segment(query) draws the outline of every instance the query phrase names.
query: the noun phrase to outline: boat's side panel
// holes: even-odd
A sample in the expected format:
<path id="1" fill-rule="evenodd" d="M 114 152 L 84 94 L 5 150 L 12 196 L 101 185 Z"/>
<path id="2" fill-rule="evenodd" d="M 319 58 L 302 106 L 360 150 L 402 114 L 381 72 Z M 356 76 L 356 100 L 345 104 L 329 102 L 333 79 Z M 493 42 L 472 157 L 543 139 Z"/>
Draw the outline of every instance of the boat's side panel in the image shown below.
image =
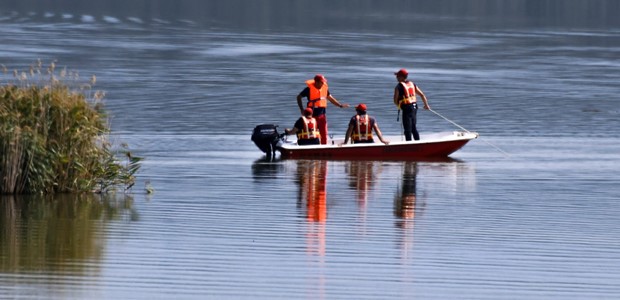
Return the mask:
<path id="1" fill-rule="evenodd" d="M 310 148 L 298 147 L 292 149 L 281 147 L 279 149 L 283 158 L 302 159 L 302 158 L 323 159 L 397 159 L 401 160 L 427 158 L 432 157 L 446 157 L 464 146 L 470 140 L 466 139 L 446 141 L 432 143 L 417 143 L 382 146 L 383 145 L 374 145 L 363 147 L 355 146 L 357 147 L 323 147 L 319 148 L 315 147 Z"/>

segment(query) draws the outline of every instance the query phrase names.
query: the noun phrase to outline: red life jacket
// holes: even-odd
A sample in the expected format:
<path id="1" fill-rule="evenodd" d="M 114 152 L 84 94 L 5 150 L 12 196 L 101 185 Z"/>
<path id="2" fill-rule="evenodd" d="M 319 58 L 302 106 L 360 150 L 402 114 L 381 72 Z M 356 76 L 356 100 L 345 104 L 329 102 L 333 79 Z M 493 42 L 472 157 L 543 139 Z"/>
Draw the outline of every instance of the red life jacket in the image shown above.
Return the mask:
<path id="1" fill-rule="evenodd" d="M 325 82 L 321 88 L 322 89 L 317 89 L 314 84 L 315 81 L 312 79 L 306 81 L 306 83 L 309 88 L 310 93 L 309 94 L 309 98 L 307 107 L 312 108 L 318 107 L 323 108 L 327 108 L 327 104 L 328 86 Z"/>
<path id="2" fill-rule="evenodd" d="M 297 133 L 297 138 L 300 139 L 311 139 L 320 138 L 320 133 L 317 126 L 316 119 L 312 118 L 307 118 L 304 116 L 300 117 L 302 118 L 304 122 L 304 126 L 302 130 Z"/>
<path id="3" fill-rule="evenodd" d="M 416 103 L 417 101 L 415 90 L 415 85 L 414 83 L 410 81 L 405 81 L 407 82 L 400 82 L 404 89 L 404 93 L 399 100 L 398 104 L 399 110 L 402 104 L 409 104 Z"/>
<path id="4" fill-rule="evenodd" d="M 364 141 L 373 140 L 372 130 L 370 122 L 370 117 L 367 113 L 363 115 L 356 115 L 356 125 L 353 130 L 352 137 L 352 141 Z"/>

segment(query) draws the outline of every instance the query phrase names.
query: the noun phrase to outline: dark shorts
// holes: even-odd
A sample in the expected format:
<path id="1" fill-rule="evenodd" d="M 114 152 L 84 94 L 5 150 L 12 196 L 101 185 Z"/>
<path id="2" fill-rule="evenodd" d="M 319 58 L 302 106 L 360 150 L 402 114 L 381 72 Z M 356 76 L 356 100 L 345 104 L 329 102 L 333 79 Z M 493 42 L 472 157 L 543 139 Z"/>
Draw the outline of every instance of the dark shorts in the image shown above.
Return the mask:
<path id="1" fill-rule="evenodd" d="M 305 145 L 318 145 L 320 144 L 320 140 L 317 138 L 313 139 L 300 139 L 297 141 L 298 145 L 302 146 Z"/>
<path id="2" fill-rule="evenodd" d="M 364 143 L 374 143 L 374 140 L 365 140 L 363 141 L 353 141 L 354 144 L 358 144 L 359 142 L 359 144 Z"/>

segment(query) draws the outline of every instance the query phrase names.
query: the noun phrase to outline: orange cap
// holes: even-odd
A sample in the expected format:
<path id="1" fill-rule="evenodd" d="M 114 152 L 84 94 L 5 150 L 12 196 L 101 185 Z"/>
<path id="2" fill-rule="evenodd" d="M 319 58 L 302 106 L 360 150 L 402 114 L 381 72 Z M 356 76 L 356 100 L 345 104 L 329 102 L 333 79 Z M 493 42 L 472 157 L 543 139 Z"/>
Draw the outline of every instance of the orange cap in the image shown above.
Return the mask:
<path id="1" fill-rule="evenodd" d="M 361 111 L 365 111 L 367 110 L 367 106 L 365 104 L 361 103 L 362 104 L 358 104 L 356 108 L 356 110 Z"/>

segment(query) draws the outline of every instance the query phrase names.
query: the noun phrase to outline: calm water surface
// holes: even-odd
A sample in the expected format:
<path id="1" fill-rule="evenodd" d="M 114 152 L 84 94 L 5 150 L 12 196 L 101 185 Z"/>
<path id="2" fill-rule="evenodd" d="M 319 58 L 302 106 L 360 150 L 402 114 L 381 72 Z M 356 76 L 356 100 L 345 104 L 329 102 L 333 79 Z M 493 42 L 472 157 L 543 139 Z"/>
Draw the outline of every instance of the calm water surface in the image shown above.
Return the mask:
<path id="1" fill-rule="evenodd" d="M 25 70 L 37 59 L 80 71 L 82 78 L 97 75 L 97 89 L 105 90 L 115 141 L 128 143 L 135 154 L 146 157 L 138 182 L 130 193 L 105 196 L 1 197 L 0 213 L 0 299 L 139 299 L 150 298 L 207 299 L 610 299 L 620 298 L 620 202 L 620 118 L 618 84 L 620 77 L 620 28 L 616 16 L 620 9 L 616 1 L 541 1 L 516 1 L 503 5 L 473 1 L 420 2 L 417 10 L 403 7 L 399 1 L 322 4 L 330 11 L 311 23 L 307 10 L 299 1 L 258 1 L 239 11 L 237 1 L 179 1 L 175 7 L 164 1 L 98 4 L 94 9 L 72 1 L 59 1 L 57 5 L 32 3 L 0 4 L 0 60 L 10 71 L 1 82 L 15 82 L 11 69 Z M 298 114 L 295 96 L 314 73 L 323 73 L 329 80 L 331 92 L 343 103 L 365 102 L 390 140 L 402 139 L 391 99 L 395 83 L 393 72 L 403 67 L 410 69 L 414 80 L 425 91 L 434 110 L 481 136 L 443 162 L 279 160 L 268 162 L 250 140 L 252 127 L 265 122 L 291 128 Z M 419 112 L 421 134 L 459 129 L 428 111 Z M 330 132 L 341 137 L 353 112 L 332 107 L 328 108 Z M 143 186 L 149 181 L 156 193 L 147 194 Z"/>

